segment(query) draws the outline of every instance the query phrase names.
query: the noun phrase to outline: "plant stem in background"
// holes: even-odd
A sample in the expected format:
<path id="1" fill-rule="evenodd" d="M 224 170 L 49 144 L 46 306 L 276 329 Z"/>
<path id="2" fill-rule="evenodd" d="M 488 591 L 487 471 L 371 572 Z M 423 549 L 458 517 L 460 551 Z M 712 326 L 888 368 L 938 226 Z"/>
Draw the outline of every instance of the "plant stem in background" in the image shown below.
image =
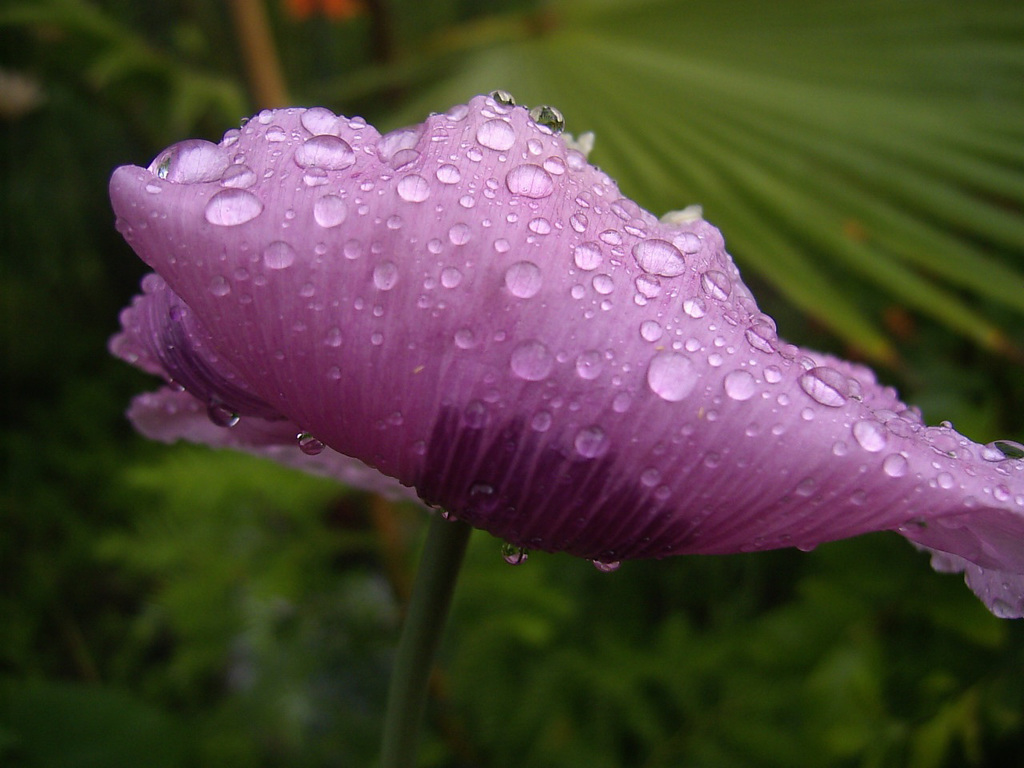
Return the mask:
<path id="1" fill-rule="evenodd" d="M 435 653 L 445 625 L 452 596 L 472 528 L 468 524 L 435 514 L 431 519 L 412 594 L 405 618 L 392 675 L 382 741 L 381 768 L 410 768 L 415 765 L 419 728 L 426 702 L 427 685 Z"/>
<path id="2" fill-rule="evenodd" d="M 230 4 L 240 46 L 244 59 L 252 95 L 257 107 L 261 109 L 289 107 L 287 88 L 265 9 L 263 0 L 231 0 Z"/>

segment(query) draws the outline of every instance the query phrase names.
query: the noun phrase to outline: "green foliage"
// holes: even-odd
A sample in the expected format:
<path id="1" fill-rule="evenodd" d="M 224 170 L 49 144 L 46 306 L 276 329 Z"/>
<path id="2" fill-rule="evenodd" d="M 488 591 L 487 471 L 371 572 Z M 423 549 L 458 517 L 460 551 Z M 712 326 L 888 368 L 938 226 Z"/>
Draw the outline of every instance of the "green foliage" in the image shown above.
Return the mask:
<path id="1" fill-rule="evenodd" d="M 260 107 L 227 4 L 94 0 L 9 0 L 0 7 L 0 75 L 21 77 L 30 97 L 17 102 L 5 84 L 0 125 L 0 282 L 4 379 L 0 520 L 0 764 L 16 766 L 372 766 L 400 609 L 396 595 L 412 567 L 422 512 L 397 510 L 398 539 L 370 521 L 369 499 L 252 459 L 193 448 L 149 445 L 131 433 L 121 414 L 130 397 L 153 383 L 106 356 L 105 343 L 143 270 L 113 230 L 105 183 L 117 163 L 146 163 L 162 146 L 188 136 L 214 137 Z M 393 127 L 499 86 L 527 104 L 555 104 L 573 132 L 596 131 L 595 160 L 655 213 L 700 201 L 786 337 L 823 348 L 846 346 L 897 365 L 884 373 L 933 420 L 949 418 L 975 439 L 1022 438 L 1024 387 L 1016 356 L 1024 301 L 1024 77 L 1021 4 L 946 0 L 751 3 L 600 0 L 391 2 L 390 13 L 339 21 L 291 18 L 283 1 L 264 3 L 295 103 L 319 103 Z M 432 702 L 425 766 L 842 766 L 934 768 L 1011 765 L 1024 747 L 1024 629 L 987 614 L 956 577 L 937 576 L 903 540 L 883 535 L 796 552 L 627 564 L 611 575 L 569 558 L 534 554 L 518 569 L 505 565 L 497 542 L 477 534 L 460 587 Z"/>

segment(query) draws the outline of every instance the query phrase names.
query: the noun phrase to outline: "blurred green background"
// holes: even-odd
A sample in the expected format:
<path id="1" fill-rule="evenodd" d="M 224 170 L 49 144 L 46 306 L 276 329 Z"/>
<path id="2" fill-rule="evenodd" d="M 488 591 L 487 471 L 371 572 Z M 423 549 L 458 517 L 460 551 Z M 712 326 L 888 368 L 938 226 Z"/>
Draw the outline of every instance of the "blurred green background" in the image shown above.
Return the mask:
<path id="1" fill-rule="evenodd" d="M 105 185 L 115 165 L 146 164 L 164 146 L 189 136 L 213 139 L 263 106 L 324 105 L 390 129 L 500 87 L 526 105 L 551 104 L 563 111 L 569 132 L 597 134 L 592 159 L 619 181 L 623 192 L 658 214 L 696 202 L 722 231 L 753 291 L 786 338 L 870 362 L 933 422 L 947 418 L 974 440 L 1024 439 L 1024 5 L 1017 0 L 778 0 L 662 0 L 318 0 L 0 0 L 0 292 L 3 377 L 0 510 L 0 765 L 21 767 L 373 766 L 390 662 L 425 515 L 240 455 L 146 443 L 122 417 L 130 397 L 157 383 L 109 357 L 104 346 L 145 269 L 114 231 Z M 1024 623 L 993 619 L 956 576 L 939 575 L 901 538 L 886 533 L 798 552 L 628 563 L 611 575 L 569 557 L 535 554 L 519 568 L 504 564 L 498 542 L 479 532 L 473 540 L 433 687 L 422 765 L 431 767 L 908 766 L 1017 766 L 1024 751 Z"/>

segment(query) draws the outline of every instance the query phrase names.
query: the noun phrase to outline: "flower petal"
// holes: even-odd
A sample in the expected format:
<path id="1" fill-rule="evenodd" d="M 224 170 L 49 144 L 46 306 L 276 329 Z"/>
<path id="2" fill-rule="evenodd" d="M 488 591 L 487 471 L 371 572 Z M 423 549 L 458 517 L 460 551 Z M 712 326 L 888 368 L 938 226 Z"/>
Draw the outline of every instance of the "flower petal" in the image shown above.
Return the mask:
<path id="1" fill-rule="evenodd" d="M 263 112 L 217 145 L 191 141 L 166 150 L 149 169 L 118 168 L 110 185 L 120 231 L 188 310 L 185 331 L 174 328 L 168 313 L 147 315 L 146 331 L 129 335 L 146 370 L 161 369 L 201 398 L 239 395 L 222 389 L 227 380 L 258 405 L 255 417 L 280 418 L 338 451 L 416 489 L 422 499 L 522 547 L 568 552 L 599 561 L 814 545 L 874 530 L 898 530 L 911 541 L 964 558 L 982 570 L 1010 574 L 1005 591 L 991 587 L 988 576 L 970 575 L 990 605 L 1014 592 L 1024 574 L 1024 463 L 975 444 L 949 428 L 925 426 L 868 368 L 792 346 L 778 339 L 773 321 L 759 311 L 715 228 L 697 217 L 673 217 L 663 222 L 621 196 L 614 182 L 524 109 L 479 97 L 417 127 L 380 135 L 364 122 L 319 109 Z M 167 341 L 189 340 L 189 354 L 167 355 Z M 136 337 L 163 339 L 164 351 Z"/>

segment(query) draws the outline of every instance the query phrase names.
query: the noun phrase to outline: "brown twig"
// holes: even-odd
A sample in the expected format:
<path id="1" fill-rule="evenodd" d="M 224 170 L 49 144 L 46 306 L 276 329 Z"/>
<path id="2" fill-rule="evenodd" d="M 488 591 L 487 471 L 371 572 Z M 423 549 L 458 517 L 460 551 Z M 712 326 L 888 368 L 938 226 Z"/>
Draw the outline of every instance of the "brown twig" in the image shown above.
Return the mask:
<path id="1" fill-rule="evenodd" d="M 262 109 L 286 107 L 289 103 L 287 89 L 263 0 L 231 0 L 230 4 L 238 38 L 245 64 L 253 97 L 257 107 Z"/>

